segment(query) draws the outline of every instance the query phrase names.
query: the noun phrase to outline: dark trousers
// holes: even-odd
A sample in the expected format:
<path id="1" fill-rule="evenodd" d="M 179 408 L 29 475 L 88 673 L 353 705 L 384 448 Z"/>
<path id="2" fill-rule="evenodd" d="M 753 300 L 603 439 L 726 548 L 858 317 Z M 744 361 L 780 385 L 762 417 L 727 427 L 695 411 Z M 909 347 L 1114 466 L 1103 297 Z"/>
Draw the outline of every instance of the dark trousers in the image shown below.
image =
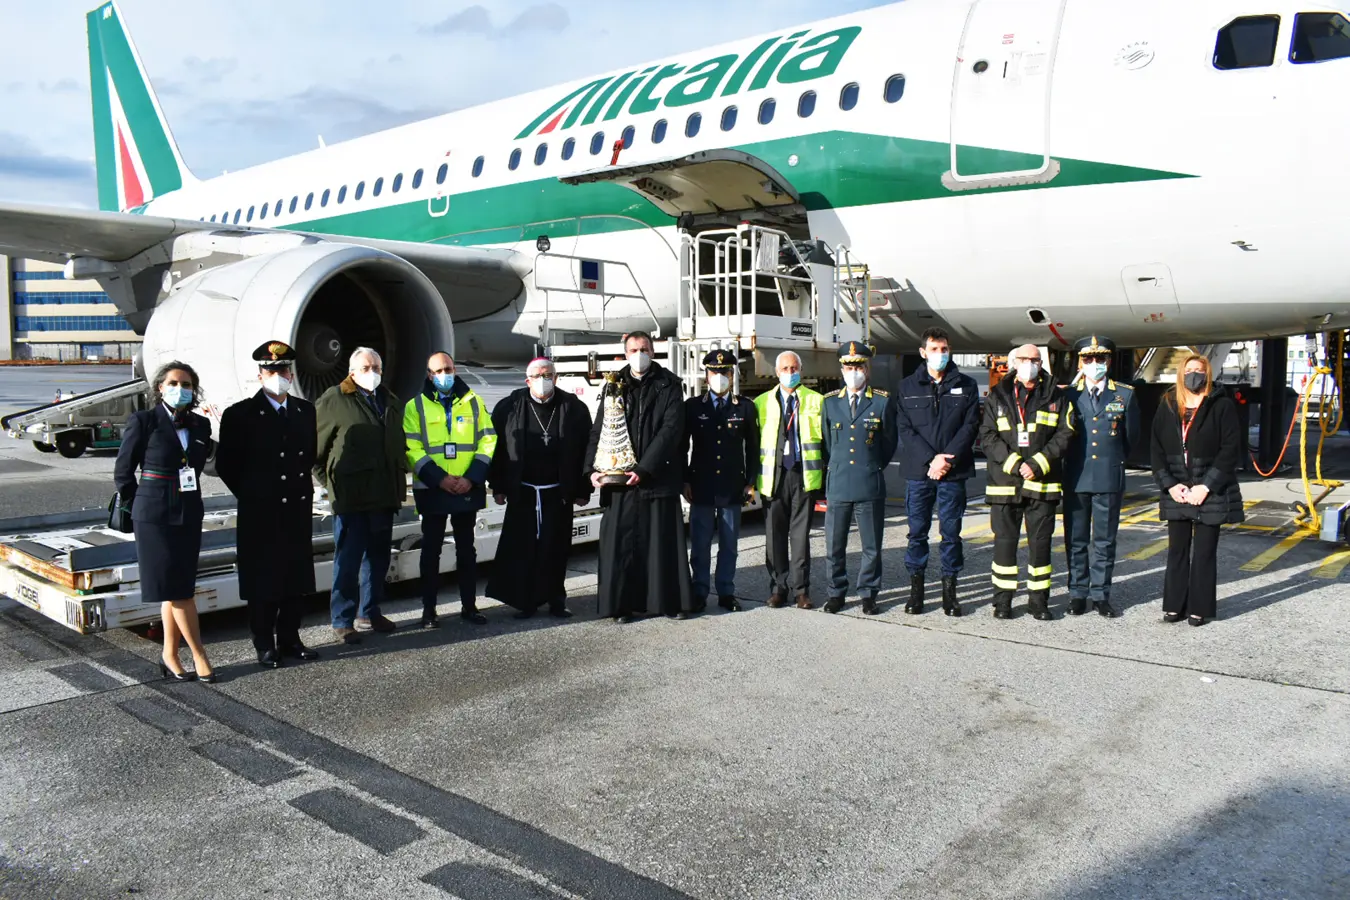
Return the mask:
<path id="1" fill-rule="evenodd" d="M 1071 599 L 1090 599 L 1095 603 L 1109 600 L 1117 546 L 1116 542 L 1122 498 L 1122 493 L 1081 493 L 1069 492 L 1064 495 L 1064 535 L 1068 565 L 1068 590 Z"/>
<path id="2" fill-rule="evenodd" d="M 342 513 L 336 516 L 334 524 L 335 552 L 333 564 L 333 582 L 330 604 L 331 620 L 333 628 L 351 628 L 356 617 L 367 619 L 380 615 L 380 607 L 385 595 L 385 581 L 391 554 L 393 512 Z"/>
<path id="3" fill-rule="evenodd" d="M 955 576 L 962 570 L 964 561 L 961 530 L 967 503 L 966 481 L 934 481 L 930 479 L 915 479 L 907 481 L 906 510 L 909 525 L 908 544 L 904 563 L 911 574 L 924 573 L 929 559 L 929 537 L 934 507 L 937 507 L 942 544 L 940 550 L 942 576 Z"/>
<path id="4" fill-rule="evenodd" d="M 301 598 L 297 597 L 253 599 L 247 601 L 250 628 L 255 649 L 261 654 L 282 647 L 294 646 L 300 643 L 299 628 L 302 617 Z"/>
<path id="5" fill-rule="evenodd" d="M 995 589 L 994 604 L 1005 609 L 1010 608 L 1013 596 L 1018 588 L 1018 549 L 1024 520 L 1027 534 L 1029 552 L 1027 585 L 1029 606 L 1035 611 L 1047 607 L 1052 575 L 1051 555 L 1056 503 L 1024 499 L 1013 503 L 994 503 L 990 505 L 991 525 L 995 540 L 992 580 Z"/>
<path id="6" fill-rule="evenodd" d="M 456 558 L 456 570 L 462 613 L 476 611 L 477 564 L 474 531 L 477 515 L 476 511 L 452 514 L 422 514 L 422 544 L 419 565 L 424 611 L 435 611 L 440 583 L 440 563 L 448 519 L 453 535 Z"/>
<path id="7" fill-rule="evenodd" d="M 1163 611 L 1212 618 L 1217 614 L 1216 586 L 1217 582 L 1217 546 L 1221 526 L 1207 525 L 1187 519 L 1168 521 L 1168 555 L 1164 584 Z"/>
<path id="8" fill-rule="evenodd" d="M 790 588 L 794 595 L 809 593 L 810 567 L 809 537 L 815 497 L 804 488 L 802 469 L 786 470 L 780 467 L 775 474 L 773 496 L 766 499 L 765 521 L 766 541 L 765 559 L 772 593 L 788 596 Z"/>
<path id="9" fill-rule="evenodd" d="M 848 589 L 846 554 L 848 534 L 852 523 L 856 521 L 862 545 L 861 561 L 857 582 L 857 594 L 864 600 L 875 599 L 881 586 L 882 567 L 880 549 L 884 524 L 885 500 L 854 502 L 830 500 L 827 496 L 826 523 L 828 569 L 830 581 L 828 591 L 829 599 L 843 599 Z"/>

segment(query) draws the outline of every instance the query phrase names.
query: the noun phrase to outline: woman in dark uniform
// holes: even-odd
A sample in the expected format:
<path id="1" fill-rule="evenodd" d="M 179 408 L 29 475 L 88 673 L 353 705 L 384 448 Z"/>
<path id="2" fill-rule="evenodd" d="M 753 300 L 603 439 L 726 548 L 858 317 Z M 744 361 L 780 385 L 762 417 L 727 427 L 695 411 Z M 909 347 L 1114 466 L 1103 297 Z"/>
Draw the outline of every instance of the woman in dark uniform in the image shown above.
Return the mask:
<path id="1" fill-rule="evenodd" d="M 135 413 L 126 427 L 115 468 L 115 484 L 125 503 L 131 505 L 143 602 L 160 604 L 165 639 L 160 673 L 178 680 L 199 680 L 210 683 L 216 680 L 202 644 L 194 595 L 204 511 L 199 481 L 203 467 L 214 449 L 209 420 L 193 411 L 200 399 L 200 386 L 194 369 L 176 360 L 159 368 L 151 382 L 149 408 Z M 177 656 L 180 637 L 186 641 L 194 657 L 195 673 L 184 673 Z"/>

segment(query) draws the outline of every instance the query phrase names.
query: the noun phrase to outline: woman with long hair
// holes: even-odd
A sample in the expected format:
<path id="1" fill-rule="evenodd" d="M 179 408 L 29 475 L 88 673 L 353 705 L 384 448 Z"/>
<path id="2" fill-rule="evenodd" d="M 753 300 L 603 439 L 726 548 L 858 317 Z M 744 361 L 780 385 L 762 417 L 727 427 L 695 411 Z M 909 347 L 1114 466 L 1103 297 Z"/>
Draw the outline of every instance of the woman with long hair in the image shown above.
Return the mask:
<path id="1" fill-rule="evenodd" d="M 1174 623 L 1189 615 L 1190 625 L 1201 626 L 1217 615 L 1217 545 L 1221 525 L 1243 521 L 1244 508 L 1236 474 L 1247 437 L 1242 433 L 1235 404 L 1213 381 L 1209 359 L 1195 354 L 1187 357 L 1178 373 L 1175 391 L 1165 394 L 1154 418 L 1151 443 L 1151 460 L 1154 477 L 1161 491 L 1160 518 L 1168 524 L 1169 545 L 1163 599 L 1164 621 Z"/>
<path id="2" fill-rule="evenodd" d="M 209 420 L 193 411 L 201 401 L 201 384 L 193 367 L 174 360 L 160 367 L 150 382 L 148 409 L 134 413 L 125 430 L 115 469 L 115 484 L 124 502 L 131 506 L 143 603 L 160 603 L 165 643 L 159 668 L 163 676 L 181 681 L 198 680 L 212 684 L 216 679 L 202 644 L 194 595 L 204 511 L 199 482 L 202 470 L 214 448 Z M 194 672 L 185 672 L 178 659 L 179 639 L 187 642 L 194 660 Z"/>

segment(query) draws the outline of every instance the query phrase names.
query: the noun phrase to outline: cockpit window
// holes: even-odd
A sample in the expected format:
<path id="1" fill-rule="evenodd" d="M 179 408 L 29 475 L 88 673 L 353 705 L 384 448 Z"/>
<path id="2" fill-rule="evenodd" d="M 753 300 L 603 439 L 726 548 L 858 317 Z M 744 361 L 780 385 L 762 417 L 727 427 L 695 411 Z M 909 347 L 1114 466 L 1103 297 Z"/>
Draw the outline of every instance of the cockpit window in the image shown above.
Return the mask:
<path id="1" fill-rule="evenodd" d="M 1280 17 L 1275 15 L 1241 17 L 1235 19 L 1219 31 L 1213 61 L 1214 67 L 1221 70 L 1266 67 L 1274 64 Z"/>
<path id="2" fill-rule="evenodd" d="M 1290 61 L 1297 64 L 1314 63 L 1350 57 L 1350 21 L 1338 13 L 1298 13 L 1295 18 L 1294 32 L 1289 57 Z"/>

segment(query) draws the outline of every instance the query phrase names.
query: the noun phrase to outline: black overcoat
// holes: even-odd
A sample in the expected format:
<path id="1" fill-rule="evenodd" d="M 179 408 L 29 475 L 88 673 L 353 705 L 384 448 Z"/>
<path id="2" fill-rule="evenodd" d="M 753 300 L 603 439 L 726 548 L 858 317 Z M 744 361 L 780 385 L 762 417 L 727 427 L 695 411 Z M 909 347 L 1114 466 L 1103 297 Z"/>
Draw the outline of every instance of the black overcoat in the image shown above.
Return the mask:
<path id="1" fill-rule="evenodd" d="M 240 598 L 249 601 L 277 601 L 315 592 L 312 540 L 312 506 L 314 489 L 311 474 L 316 452 L 316 421 L 314 405 L 298 397 L 287 397 L 285 417 L 273 407 L 262 390 L 226 409 L 222 417 L 216 471 L 238 501 L 237 530 L 237 563 Z"/>
<path id="2" fill-rule="evenodd" d="M 520 388 L 499 402 L 490 414 L 498 439 L 488 474 L 488 484 L 492 492 L 514 498 L 520 487 L 522 466 L 521 448 L 523 444 L 528 404 L 532 403 L 528 388 Z M 593 492 L 590 480 L 591 470 L 584 463 L 592 422 L 584 401 L 568 391 L 557 391 L 560 406 L 559 437 L 560 443 L 561 495 L 565 503 L 589 499 Z"/>
<path id="3" fill-rule="evenodd" d="M 1243 522 L 1244 506 L 1235 472 L 1246 444 L 1234 402 L 1217 386 L 1202 401 L 1187 432 L 1183 447 L 1181 422 L 1173 395 L 1166 396 L 1159 405 L 1153 423 L 1151 442 L 1151 460 L 1154 477 L 1161 491 L 1159 516 L 1164 521 L 1191 519 L 1212 526 Z M 1200 506 L 1178 503 L 1170 496 L 1169 489 L 1178 484 L 1193 486 L 1203 484 L 1210 490 L 1206 500 Z"/>
<path id="4" fill-rule="evenodd" d="M 681 382 L 675 374 L 653 361 L 642 379 L 634 378 L 626 365 L 618 375 L 623 387 L 624 409 L 640 480 L 635 492 L 642 499 L 681 496 L 686 462 L 680 456 L 684 435 L 684 400 Z M 603 400 L 597 409 L 586 452 L 586 468 L 589 473 L 593 468 L 603 426 L 604 406 Z M 606 505 L 607 495 L 616 490 L 630 490 L 624 487 L 606 487 L 602 492 L 602 505 Z"/>

